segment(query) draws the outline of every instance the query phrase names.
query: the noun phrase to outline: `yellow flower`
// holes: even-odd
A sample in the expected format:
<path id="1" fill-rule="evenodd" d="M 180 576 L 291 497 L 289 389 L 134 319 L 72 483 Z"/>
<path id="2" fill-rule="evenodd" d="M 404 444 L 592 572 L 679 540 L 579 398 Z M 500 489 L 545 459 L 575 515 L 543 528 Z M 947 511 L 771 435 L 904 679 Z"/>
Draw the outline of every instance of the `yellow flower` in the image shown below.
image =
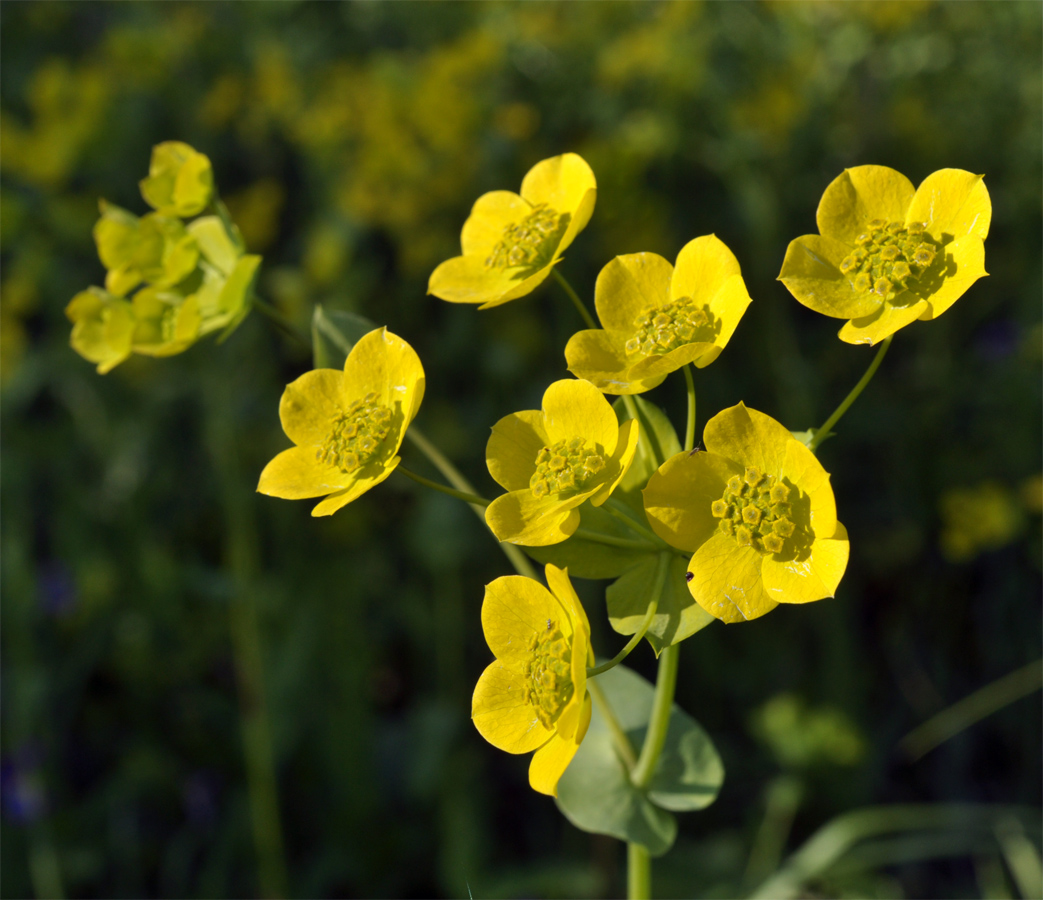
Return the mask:
<path id="1" fill-rule="evenodd" d="M 312 511 L 313 516 L 330 515 L 388 477 L 401 460 L 397 455 L 405 432 L 421 404 L 425 387 L 424 371 L 414 350 L 402 339 L 382 328 L 366 333 L 351 350 L 341 371 L 326 369 L 311 370 L 286 387 L 280 402 L 280 417 L 284 431 L 296 446 L 277 455 L 262 471 L 257 491 L 290 500 L 326 496 Z"/>
<path id="2" fill-rule="evenodd" d="M 637 446 L 638 429 L 632 419 L 620 426 L 613 410 L 600 391 L 587 381 L 567 379 L 552 383 L 544 393 L 541 410 L 526 410 L 503 417 L 493 428 L 485 451 L 490 475 L 509 492 L 497 498 L 486 508 L 486 522 L 498 540 L 528 546 L 545 546 L 563 541 L 575 531 L 580 521 L 579 505 L 588 500 L 597 507 L 606 501 L 632 463 Z"/>
<path id="3" fill-rule="evenodd" d="M 550 591 L 532 579 L 519 576 L 500 577 L 487 586 L 482 609 L 482 623 L 486 640 L 497 659 L 484 670 L 473 693 L 472 718 L 482 737 L 500 749 L 517 755 L 535 750 L 529 769 L 530 785 L 539 792 L 556 797 L 558 781 L 575 754 L 586 733 L 591 717 L 591 701 L 586 689 L 586 666 L 592 663 L 589 622 L 565 570 L 547 564 L 545 574 Z"/>
<path id="4" fill-rule="evenodd" d="M 179 219 L 154 213 L 139 218 L 125 210 L 103 200 L 100 205 L 101 217 L 95 225 L 93 232 L 100 259 L 107 269 L 106 287 L 113 295 L 123 297 L 143 281 L 161 287 L 170 287 L 180 282 L 194 270 L 198 260 L 199 252 L 196 242 Z"/>
<path id="5" fill-rule="evenodd" d="M 230 236 L 224 222 L 216 215 L 197 218 L 187 226 L 188 233 L 195 239 L 203 258 L 201 264 L 202 282 L 196 290 L 202 319 L 200 333 L 204 335 L 216 330 L 234 327 L 249 311 L 251 290 L 256 271 L 262 259 L 259 255 L 243 254 L 243 244 L 236 228 Z"/>
<path id="6" fill-rule="evenodd" d="M 829 316 L 849 319 L 838 334 L 844 342 L 875 344 L 917 319 L 930 320 L 943 314 L 978 278 L 985 276 L 983 240 L 987 237 L 991 219 L 991 201 L 981 176 L 957 169 L 942 169 L 928 176 L 916 190 L 905 176 L 888 167 L 868 165 L 847 169 L 826 188 L 816 213 L 820 235 L 807 235 L 790 242 L 779 278 L 801 304 Z"/>
<path id="7" fill-rule="evenodd" d="M 828 475 L 811 451 L 775 420 L 740 403 L 711 418 L 704 431 L 705 452 L 676 454 L 654 473 L 644 491 L 644 508 L 654 531 L 671 545 L 693 553 L 688 569 L 688 587 L 693 597 L 707 612 L 728 623 L 758 618 L 780 603 L 803 603 L 833 596 L 847 565 L 849 546 L 845 527 L 837 521 L 834 497 Z"/>
<path id="8" fill-rule="evenodd" d="M 564 251 L 589 221 L 596 201 L 596 181 L 588 164 L 576 154 L 568 153 L 539 162 L 528 172 L 522 183 L 520 196 L 510 191 L 495 191 L 484 194 L 476 202 L 461 232 L 462 255 L 443 262 L 432 272 L 427 292 L 450 302 L 482 304 L 481 309 L 493 307 L 528 294 L 546 279 Z"/>
<path id="9" fill-rule="evenodd" d="M 660 384 L 670 373 L 691 362 L 700 368 L 710 364 L 727 344 L 750 301 L 735 255 L 714 234 L 691 240 L 678 254 L 676 268 L 654 252 L 617 256 L 600 271 L 595 288 L 595 304 L 603 329 L 580 331 L 569 340 L 565 352 L 569 370 L 610 394 L 639 394 Z"/>
<path id="10" fill-rule="evenodd" d="M 137 353 L 157 357 L 163 357 L 182 353 L 199 338 L 201 319 L 198 302 L 194 296 L 186 298 L 179 294 L 154 287 L 146 287 L 137 292 L 131 301 L 135 323 L 132 350 Z"/>
<path id="11" fill-rule="evenodd" d="M 210 202 L 213 192 L 213 175 L 210 159 L 187 144 L 175 141 L 167 141 L 154 146 L 151 157 L 148 177 L 140 182 L 141 193 L 146 202 L 160 213 L 165 215 L 185 217 L 195 216 L 202 212 Z"/>
<path id="12" fill-rule="evenodd" d="M 70 344 L 82 356 L 89 361 L 97 364 L 97 372 L 105 374 L 128 357 L 131 352 L 135 323 L 132 307 L 128 301 L 114 297 L 98 287 L 91 287 L 76 295 L 66 307 L 65 314 L 73 324 Z"/>

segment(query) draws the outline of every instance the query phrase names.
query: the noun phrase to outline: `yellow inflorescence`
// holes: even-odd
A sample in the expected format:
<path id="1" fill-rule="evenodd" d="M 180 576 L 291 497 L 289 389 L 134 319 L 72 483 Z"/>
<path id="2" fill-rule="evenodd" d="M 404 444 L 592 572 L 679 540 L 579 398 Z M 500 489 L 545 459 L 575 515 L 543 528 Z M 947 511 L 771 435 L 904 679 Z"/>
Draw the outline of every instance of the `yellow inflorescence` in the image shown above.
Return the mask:
<path id="1" fill-rule="evenodd" d="M 681 346 L 700 340 L 713 340 L 712 330 L 713 318 L 707 307 L 697 307 L 690 297 L 682 297 L 677 300 L 647 312 L 634 321 L 635 332 L 625 345 L 626 354 L 665 354 Z"/>
<path id="2" fill-rule="evenodd" d="M 904 225 L 875 218 L 868 223 L 868 230 L 856 238 L 857 248 L 840 263 L 840 271 L 850 279 L 854 289 L 862 293 L 875 293 L 883 299 L 909 289 L 934 262 L 939 248 L 930 235 L 925 232 L 923 224 L 915 222 Z"/>
<path id="3" fill-rule="evenodd" d="M 606 459 L 595 450 L 588 448 L 584 439 L 578 437 L 570 439 L 562 439 L 551 446 L 542 448 L 537 455 L 535 462 L 536 470 L 530 480 L 530 490 L 538 500 L 546 496 L 581 489 L 589 479 L 604 469 Z"/>
<path id="4" fill-rule="evenodd" d="M 389 408 L 377 402 L 378 394 L 371 392 L 361 400 L 356 400 L 349 408 L 334 419 L 329 435 L 316 453 L 316 458 L 348 474 L 363 465 L 372 457 L 391 430 L 392 413 Z"/>
<path id="5" fill-rule="evenodd" d="M 763 554 L 776 554 L 782 552 L 786 539 L 793 535 L 795 527 L 791 519 L 790 492 L 790 488 L 755 467 L 747 467 L 743 477 L 735 475 L 729 479 L 722 498 L 711 503 L 711 514 L 720 520 L 720 531 L 734 537 L 738 546 L 748 546 Z"/>
<path id="6" fill-rule="evenodd" d="M 544 630 L 533 635 L 529 647 L 532 654 L 527 670 L 529 681 L 528 701 L 535 710 L 541 724 L 548 729 L 552 729 L 562 711 L 574 695 L 574 687 L 571 676 L 572 647 L 552 620 L 548 619 Z"/>
<path id="7" fill-rule="evenodd" d="M 532 211 L 520 223 L 512 223 L 504 228 L 503 237 L 495 246 L 485 264 L 487 268 L 529 267 L 541 263 L 560 228 L 561 216 L 545 202 L 535 206 Z"/>

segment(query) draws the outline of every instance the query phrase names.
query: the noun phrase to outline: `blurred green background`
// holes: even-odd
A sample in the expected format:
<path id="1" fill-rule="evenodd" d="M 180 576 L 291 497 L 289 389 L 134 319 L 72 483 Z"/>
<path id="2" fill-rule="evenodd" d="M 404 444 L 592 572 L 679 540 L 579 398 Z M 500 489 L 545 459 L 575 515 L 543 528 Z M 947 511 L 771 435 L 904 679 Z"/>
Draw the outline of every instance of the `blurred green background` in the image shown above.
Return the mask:
<path id="1" fill-rule="evenodd" d="M 1040 3 L 20 3 L 0 5 L 0 368 L 2 372 L 2 795 L 0 889 L 4 896 L 248 896 L 285 889 L 292 896 L 609 896 L 624 892 L 622 844 L 576 831 L 526 783 L 526 762 L 488 747 L 469 723 L 470 690 L 489 658 L 478 616 L 484 583 L 508 571 L 504 558 L 465 506 L 396 477 L 329 519 L 310 519 L 310 506 L 253 494 L 260 468 L 287 444 L 276 417 L 281 387 L 310 367 L 308 354 L 254 314 L 223 347 L 208 340 L 167 361 L 134 357 L 104 378 L 69 348 L 64 304 L 104 275 L 90 235 L 101 196 L 143 214 L 137 187 L 155 142 L 183 139 L 211 157 L 218 183 L 253 252 L 265 254 L 258 292 L 305 328 L 315 303 L 360 313 L 407 338 L 428 370 L 428 393 L 417 422 L 487 496 L 496 490 L 483 465 L 487 428 L 505 413 L 537 407 L 546 384 L 565 375 L 563 343 L 583 325 L 557 286 L 481 314 L 424 295 L 430 270 L 459 251 L 459 229 L 479 193 L 516 186 L 535 161 L 569 150 L 582 154 L 598 176 L 598 208 L 562 268 L 589 303 L 597 271 L 615 254 L 653 250 L 672 260 L 685 241 L 713 231 L 737 253 L 753 302 L 726 353 L 698 376 L 700 422 L 739 399 L 799 430 L 819 425 L 862 373 L 873 352 L 837 341 L 839 322 L 806 311 L 775 281 L 788 240 L 811 231 L 821 191 L 846 165 L 889 164 L 915 182 L 944 166 L 984 173 L 995 209 L 984 278 L 941 319 L 901 330 L 877 378 L 820 451 L 851 538 L 851 564 L 835 600 L 779 610 L 749 625 L 708 627 L 683 645 L 677 700 L 715 737 L 728 773 L 716 805 L 683 818 L 677 847 L 654 868 L 660 896 L 744 896 L 821 826 L 843 812 L 875 804 L 975 804 L 954 827 L 931 833 L 900 817 L 892 841 L 815 874 L 803 896 L 1005 897 L 1024 893 L 1038 849 L 1042 732 L 1038 693 L 1011 703 L 914 761 L 898 742 L 937 712 L 1041 656 L 1041 36 Z M 246 747 L 270 749 L 278 786 L 277 819 L 264 820 L 264 785 L 250 797 Z M 606 625 L 602 583 L 577 582 L 603 655 L 623 645 Z M 649 395 L 683 426 L 683 389 L 672 379 Z M 629 663 L 653 677 L 647 646 Z M 405 464 L 432 474 L 407 444 Z"/>

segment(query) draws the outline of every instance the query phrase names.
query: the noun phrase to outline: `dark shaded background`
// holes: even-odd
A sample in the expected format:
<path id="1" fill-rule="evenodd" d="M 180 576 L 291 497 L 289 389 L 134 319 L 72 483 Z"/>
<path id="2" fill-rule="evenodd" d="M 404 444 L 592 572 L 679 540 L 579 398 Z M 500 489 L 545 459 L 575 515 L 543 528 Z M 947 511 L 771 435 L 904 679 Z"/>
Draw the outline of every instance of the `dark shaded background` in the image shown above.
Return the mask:
<path id="1" fill-rule="evenodd" d="M 775 279 L 788 240 L 812 231 L 820 192 L 847 165 L 895 166 L 915 182 L 944 166 L 984 172 L 995 210 L 983 279 L 941 319 L 904 328 L 874 382 L 821 452 L 851 537 L 852 560 L 836 600 L 785 609 L 742 627 L 713 625 L 683 646 L 678 700 L 716 739 L 728 773 L 716 805 L 683 818 L 679 844 L 655 870 L 662 896 L 738 896 L 775 865 L 743 874 L 759 828 L 791 850 L 836 814 L 872 803 L 1041 804 L 1040 695 L 1017 701 L 912 764 L 895 747 L 901 736 L 936 712 L 1040 656 L 1041 9 L 1037 2 L 600 4 L 4 3 L 0 8 L 3 691 L 0 887 L 4 896 L 253 896 L 259 887 L 241 735 L 235 659 L 236 573 L 246 571 L 258 620 L 290 894 L 315 896 L 604 896 L 623 892 L 621 844 L 578 832 L 526 784 L 526 762 L 488 747 L 468 722 L 470 690 L 489 657 L 478 623 L 483 585 L 508 567 L 469 510 L 397 476 L 328 520 L 311 520 L 309 506 L 251 494 L 262 465 L 287 444 L 276 418 L 281 387 L 309 367 L 308 355 L 254 314 L 223 347 L 207 341 L 168 361 L 135 357 L 104 378 L 69 349 L 64 304 L 104 274 L 90 238 L 99 196 L 144 213 L 136 187 L 154 142 L 179 138 L 205 152 L 252 250 L 265 255 L 259 291 L 305 328 L 314 303 L 361 313 L 408 339 L 425 362 L 429 390 L 417 422 L 488 496 L 495 491 L 482 457 L 489 426 L 507 412 L 536 407 L 547 383 L 564 376 L 563 343 L 582 324 L 556 286 L 481 314 L 424 296 L 429 271 L 458 250 L 459 228 L 480 192 L 516 186 L 532 163 L 570 149 L 585 156 L 599 179 L 598 208 L 562 268 L 589 302 L 597 270 L 615 254 L 651 250 L 673 259 L 687 239 L 713 231 L 738 254 L 753 302 L 726 353 L 698 377 L 700 421 L 740 399 L 798 430 L 820 424 L 865 368 L 872 352 L 836 340 L 840 324 L 801 308 Z M 900 853 L 818 886 L 828 896 L 1000 897 L 1013 888 L 994 843 L 934 860 L 899 863 Z M 754 712 L 782 691 L 844 713 L 864 753 L 795 762 L 750 728 Z M 763 821 L 782 770 L 804 790 L 792 824 Z M 602 583 L 579 583 L 602 654 L 622 645 L 605 622 Z M 683 393 L 673 379 L 649 395 L 682 425 Z M 644 647 L 630 661 L 651 677 L 652 655 Z M 431 474 L 407 447 L 406 465 Z"/>

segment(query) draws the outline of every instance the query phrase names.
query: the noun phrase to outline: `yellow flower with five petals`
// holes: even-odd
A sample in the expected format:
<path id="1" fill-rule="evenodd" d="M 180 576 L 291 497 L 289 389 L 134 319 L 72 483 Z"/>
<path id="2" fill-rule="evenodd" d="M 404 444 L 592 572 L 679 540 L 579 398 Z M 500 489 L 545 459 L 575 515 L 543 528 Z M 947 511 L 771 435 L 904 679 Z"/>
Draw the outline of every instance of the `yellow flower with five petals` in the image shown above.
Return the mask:
<path id="1" fill-rule="evenodd" d="M 777 421 L 740 403 L 715 415 L 705 426 L 703 452 L 683 452 L 670 458 L 654 473 L 643 493 L 646 514 L 654 532 L 671 545 L 693 554 L 688 567 L 688 588 L 694 599 L 709 613 L 726 622 L 746 621 L 764 615 L 780 603 L 804 603 L 833 596 L 846 568 L 849 550 L 846 528 L 837 520 L 834 496 L 828 475 L 812 452 Z"/>
<path id="2" fill-rule="evenodd" d="M 847 169 L 826 188 L 816 213 L 819 235 L 807 235 L 790 242 L 779 278 L 801 304 L 829 316 L 849 319 L 838 334 L 844 342 L 876 344 L 917 319 L 930 320 L 943 314 L 978 278 L 985 276 L 983 243 L 991 223 L 991 201 L 981 176 L 959 169 L 943 169 L 930 174 L 916 190 L 904 175 L 888 167 L 868 165 Z"/>
<path id="3" fill-rule="evenodd" d="M 388 477 L 401 460 L 397 454 L 408 425 L 416 415 L 424 395 L 425 379 L 420 360 L 408 343 L 381 327 L 363 336 L 348 354 L 343 370 L 319 369 L 308 372 L 287 386 L 280 401 L 280 417 L 284 431 L 296 446 L 278 454 L 262 471 L 257 491 L 268 495 L 291 499 L 326 497 L 312 509 L 312 516 L 330 515 Z"/>
<path id="4" fill-rule="evenodd" d="M 714 234 L 691 240 L 678 254 L 676 267 L 654 252 L 617 256 L 600 271 L 595 287 L 595 304 L 603 329 L 584 330 L 574 334 L 564 349 L 569 370 L 609 394 L 638 394 L 658 386 L 668 374 L 691 362 L 701 369 L 715 360 L 729 340 L 751 300 L 734 254 Z"/>
<path id="5" fill-rule="evenodd" d="M 588 164 L 577 154 L 567 153 L 540 162 L 528 172 L 522 182 L 520 195 L 509 191 L 495 191 L 484 194 L 476 201 L 461 233 L 462 255 L 445 261 L 436 268 L 429 280 L 428 292 L 448 302 L 481 304 L 483 310 L 529 294 L 547 278 L 565 250 L 590 220 L 596 200 L 596 180 Z"/>
<path id="6" fill-rule="evenodd" d="M 556 797 L 558 781 L 573 758 L 586 733 L 591 718 L 591 700 L 586 688 L 586 667 L 594 662 L 590 649 L 590 625 L 565 570 L 547 564 L 545 575 L 550 591 L 533 579 L 517 576 L 500 577 L 487 586 L 481 614 L 486 641 L 497 658 L 481 675 L 472 698 L 472 719 L 484 738 L 498 748 L 515 755 L 536 750 L 529 767 L 530 785 L 539 792 Z"/>
<path id="7" fill-rule="evenodd" d="M 545 546 L 563 541 L 575 531 L 580 521 L 579 505 L 588 500 L 596 507 L 605 502 L 624 476 L 633 461 L 639 434 L 634 419 L 619 425 L 615 412 L 595 385 L 583 380 L 564 379 L 552 383 L 543 394 L 542 410 L 526 410 L 506 416 L 494 425 L 485 451 L 491 476 L 510 493 L 499 496 L 486 509 L 486 522 L 498 540 L 526 546 Z"/>
<path id="8" fill-rule="evenodd" d="M 213 195 L 213 174 L 210 159 L 184 142 L 168 141 L 153 146 L 148 176 L 139 183 L 142 195 L 146 202 L 161 214 L 186 218 L 197 215 L 207 207 Z"/>

